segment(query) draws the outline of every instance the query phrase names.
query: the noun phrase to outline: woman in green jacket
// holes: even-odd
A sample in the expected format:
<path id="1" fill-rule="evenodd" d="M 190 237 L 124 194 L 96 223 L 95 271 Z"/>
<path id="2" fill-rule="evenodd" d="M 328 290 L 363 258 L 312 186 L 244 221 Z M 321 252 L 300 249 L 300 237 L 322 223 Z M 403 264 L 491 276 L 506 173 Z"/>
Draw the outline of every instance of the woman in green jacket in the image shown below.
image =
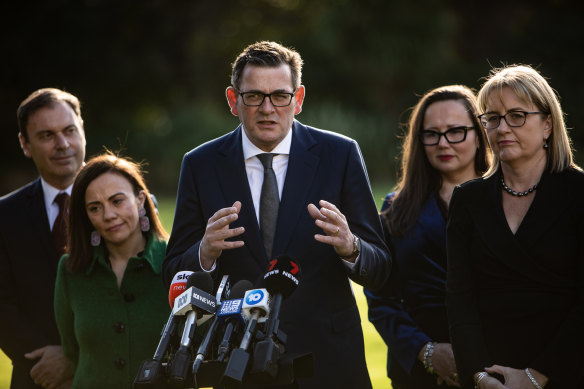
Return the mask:
<path id="1" fill-rule="evenodd" d="M 69 252 L 60 259 L 55 294 L 55 312 L 64 352 L 74 371 L 73 388 L 130 388 L 142 361 L 151 357 L 159 340 L 160 332 L 170 312 L 167 295 L 160 274 L 168 236 L 160 222 L 142 175 L 139 164 L 107 153 L 91 159 L 79 173 L 72 189 L 69 220 Z"/>

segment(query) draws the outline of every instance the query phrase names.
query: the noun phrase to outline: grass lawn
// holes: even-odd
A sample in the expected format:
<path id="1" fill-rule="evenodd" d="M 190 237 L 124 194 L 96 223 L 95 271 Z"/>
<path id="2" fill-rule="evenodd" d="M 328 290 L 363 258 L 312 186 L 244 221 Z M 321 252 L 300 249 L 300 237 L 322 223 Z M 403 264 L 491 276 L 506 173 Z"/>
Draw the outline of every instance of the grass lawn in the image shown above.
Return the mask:
<path id="1" fill-rule="evenodd" d="M 386 375 L 386 355 L 387 349 L 383 341 L 371 323 L 367 320 L 367 307 L 366 300 L 360 285 L 353 283 L 353 288 L 361 316 L 361 321 L 363 329 L 365 342 L 365 349 L 368 368 L 374 389 L 387 389 L 391 388 L 391 384 Z M 166 228 L 170 232 L 174 215 L 174 199 L 168 198 L 160 198 L 159 203 L 161 220 Z M 0 388 L 8 388 L 9 384 L 12 367 L 9 359 L 0 351 Z M 374 195 L 378 205 L 378 210 L 385 193 L 389 192 L 390 184 L 384 185 L 374 186 Z"/>

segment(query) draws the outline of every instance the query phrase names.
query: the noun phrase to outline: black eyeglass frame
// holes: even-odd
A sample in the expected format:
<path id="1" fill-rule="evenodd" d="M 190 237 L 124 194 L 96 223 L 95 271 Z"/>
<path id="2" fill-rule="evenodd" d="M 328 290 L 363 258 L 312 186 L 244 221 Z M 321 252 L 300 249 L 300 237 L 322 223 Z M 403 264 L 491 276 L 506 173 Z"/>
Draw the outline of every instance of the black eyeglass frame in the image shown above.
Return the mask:
<path id="1" fill-rule="evenodd" d="M 503 118 L 508 126 L 516 128 L 521 127 L 526 124 L 528 114 L 540 114 L 545 115 L 545 113 L 538 111 L 529 112 L 525 111 L 514 110 L 508 112 L 503 115 L 499 115 L 492 113 L 484 113 L 477 116 L 480 123 L 486 130 L 493 130 L 499 127 L 501 122 L 501 118 Z M 507 115 L 514 113 L 519 113 L 524 114 L 524 119 L 522 124 L 518 125 L 513 125 L 509 123 L 507 119 Z M 492 115 L 498 117 L 497 125 L 494 127 L 488 128 L 484 122 L 483 124 L 483 119 L 481 119 L 487 115 Z"/>
<path id="2" fill-rule="evenodd" d="M 266 93 L 251 91 L 241 92 L 237 93 L 242 97 L 242 101 L 244 105 L 249 106 L 261 106 L 267 96 L 269 99 L 271 104 L 275 107 L 285 107 L 290 105 L 295 94 L 296 96 L 297 90 L 291 92 L 275 92 L 267 94 Z M 247 104 L 245 100 L 245 95 L 252 94 L 263 95 L 263 97 L 259 104 Z M 284 105 L 278 105 L 274 103 L 272 99 L 272 95 L 289 95 L 290 97 L 288 103 Z"/>
<path id="3" fill-rule="evenodd" d="M 454 144 L 461 143 L 465 141 L 467 136 L 467 132 L 470 130 L 475 130 L 475 126 L 456 126 L 458 127 L 453 127 L 444 132 L 439 132 L 431 130 L 421 130 L 418 134 L 421 143 L 425 146 L 431 146 L 438 145 L 442 136 L 443 136 L 449 144 Z M 448 133 L 457 130 L 464 130 L 464 134 L 463 139 L 455 141 L 451 141 L 448 137 Z M 437 141 L 434 143 L 424 143 L 423 135 L 429 133 L 438 135 Z"/>

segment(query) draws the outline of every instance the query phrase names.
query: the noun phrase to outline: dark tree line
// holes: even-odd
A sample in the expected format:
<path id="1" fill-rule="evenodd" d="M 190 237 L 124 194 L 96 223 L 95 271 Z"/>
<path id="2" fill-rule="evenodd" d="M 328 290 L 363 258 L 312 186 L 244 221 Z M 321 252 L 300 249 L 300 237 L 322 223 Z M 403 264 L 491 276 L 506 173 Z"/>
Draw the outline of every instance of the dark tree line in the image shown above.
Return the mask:
<path id="1" fill-rule="evenodd" d="M 18 145 L 15 112 L 20 101 L 36 88 L 53 86 L 70 91 L 82 99 L 89 156 L 102 151 L 104 146 L 148 163 L 148 180 L 155 192 L 174 195 L 182 155 L 190 149 L 235 127 L 238 122 L 228 111 L 223 91 L 229 82 L 230 63 L 246 44 L 267 38 L 297 48 L 305 60 L 303 79 L 308 95 L 299 121 L 346 134 L 359 140 L 372 180 L 391 181 L 395 177 L 400 127 L 419 95 L 441 84 L 461 83 L 477 89 L 491 68 L 510 63 L 528 63 L 540 69 L 560 95 L 577 152 L 584 144 L 584 135 L 581 129 L 584 82 L 581 68 L 584 63 L 581 41 L 584 36 L 584 15 L 580 2 L 563 0 L 470 2 L 466 1 L 348 0 L 237 0 L 231 1 L 75 0 L 6 3 L 0 13 L 0 108 L 1 144 L 0 195 L 9 192 L 36 176 L 33 164 L 23 157 Z M 581 152 L 577 162 L 584 164 Z"/>

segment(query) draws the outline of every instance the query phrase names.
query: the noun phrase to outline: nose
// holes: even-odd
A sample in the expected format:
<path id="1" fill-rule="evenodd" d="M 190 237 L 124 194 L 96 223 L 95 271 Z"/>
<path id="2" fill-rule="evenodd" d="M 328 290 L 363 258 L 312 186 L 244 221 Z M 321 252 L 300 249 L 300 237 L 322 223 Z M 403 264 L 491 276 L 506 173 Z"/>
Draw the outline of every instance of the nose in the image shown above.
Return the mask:
<path id="1" fill-rule="evenodd" d="M 501 120 L 499 126 L 494 130 L 492 131 L 496 131 L 496 134 L 505 134 L 511 131 L 510 127 L 508 125 L 505 120 Z"/>
<path id="2" fill-rule="evenodd" d="M 448 147 L 450 145 L 448 141 L 447 140 L 445 135 L 441 135 L 443 136 L 440 136 L 438 144 L 439 147 Z"/>
<path id="3" fill-rule="evenodd" d="M 116 216 L 116 214 L 113 208 L 113 207 L 108 204 L 106 204 L 105 206 L 104 204 L 104 209 L 103 216 L 105 220 L 107 220 L 114 219 Z"/>
<path id="4" fill-rule="evenodd" d="M 70 145 L 68 138 L 61 132 L 60 132 L 56 134 L 56 142 L 57 148 L 62 149 L 67 149 Z"/>
<path id="5" fill-rule="evenodd" d="M 271 112 L 275 109 L 271 101 L 271 99 L 269 96 L 265 96 L 265 97 L 262 103 L 259 108 L 260 111 L 263 112 Z"/>

